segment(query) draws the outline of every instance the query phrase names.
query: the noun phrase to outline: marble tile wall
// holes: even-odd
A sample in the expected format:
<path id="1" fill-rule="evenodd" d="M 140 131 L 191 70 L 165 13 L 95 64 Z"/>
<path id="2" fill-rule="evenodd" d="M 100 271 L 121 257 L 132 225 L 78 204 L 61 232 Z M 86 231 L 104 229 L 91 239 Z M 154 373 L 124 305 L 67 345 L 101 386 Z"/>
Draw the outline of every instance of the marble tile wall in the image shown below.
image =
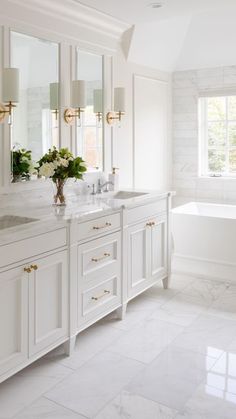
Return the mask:
<path id="1" fill-rule="evenodd" d="M 177 205 L 190 201 L 198 201 L 213 202 L 229 204 L 236 204 L 236 179 L 216 178 L 218 179 L 198 177 L 198 95 L 200 90 L 207 89 L 212 89 L 235 88 L 236 84 L 236 64 L 235 66 L 187 71 L 175 72 L 173 75 L 173 188 L 177 193 L 174 204 Z"/>

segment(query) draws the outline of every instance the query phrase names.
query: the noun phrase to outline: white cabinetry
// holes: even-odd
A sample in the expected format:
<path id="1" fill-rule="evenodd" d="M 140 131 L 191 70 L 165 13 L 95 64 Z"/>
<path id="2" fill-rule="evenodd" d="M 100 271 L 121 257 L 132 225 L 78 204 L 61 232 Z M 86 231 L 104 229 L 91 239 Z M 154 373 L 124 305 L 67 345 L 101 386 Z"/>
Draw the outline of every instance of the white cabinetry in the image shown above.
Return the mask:
<path id="1" fill-rule="evenodd" d="M 124 251 L 124 283 L 126 283 L 126 291 L 127 295 L 125 299 L 127 301 L 153 285 L 159 280 L 163 280 L 167 278 L 168 274 L 168 228 L 167 223 L 168 217 L 166 200 L 163 200 L 158 203 L 146 205 L 127 211 L 126 218 L 127 224 L 125 228 L 124 241 L 123 245 Z"/>
<path id="2" fill-rule="evenodd" d="M 0 382 L 20 369 L 27 365 L 39 356 L 44 354 L 54 347 L 68 339 L 69 330 L 68 317 L 68 265 L 67 250 L 47 252 L 43 255 L 30 258 L 23 262 L 18 260 L 19 256 L 15 252 L 15 267 L 3 268 L 0 276 Z M 45 244 L 41 241 L 42 248 L 47 247 L 53 248 L 53 242 Z M 28 254 L 35 254 L 35 249 L 32 247 L 28 249 Z M 58 230 L 58 237 L 55 230 L 54 236 L 60 239 L 62 230 Z M 31 237 L 32 244 L 37 243 L 37 237 Z M 54 245 L 55 249 L 61 241 L 57 241 Z M 46 232 L 45 241 L 49 237 Z M 20 243 L 24 246 L 24 239 Z M 14 256 L 11 254 L 12 262 Z M 5 251 L 4 246 L 1 248 Z"/>
<path id="3" fill-rule="evenodd" d="M 67 251 L 63 251 L 40 259 L 36 261 L 29 276 L 29 356 L 33 355 L 38 352 L 50 346 L 62 338 L 67 336 L 68 332 L 68 296 Z"/>
<path id="4" fill-rule="evenodd" d="M 159 279 L 166 275 L 167 270 L 166 239 L 166 216 L 160 218 L 154 217 L 151 219 L 147 219 L 138 224 L 128 228 L 128 257 L 127 261 L 128 275 L 128 298 L 133 297 L 150 286 Z"/>
<path id="5" fill-rule="evenodd" d="M 28 355 L 28 279 L 27 275 L 24 271 L 22 266 L 16 268 L 0 274 L 0 357 L 0 382 L 1 380 L 1 375 L 9 370 L 13 369 L 27 359 Z"/>
<path id="6" fill-rule="evenodd" d="M 121 277 L 120 273 L 121 269 L 121 232 L 107 235 L 78 246 L 78 329 L 82 328 L 85 323 L 95 321 L 109 310 L 110 311 L 121 304 Z"/>

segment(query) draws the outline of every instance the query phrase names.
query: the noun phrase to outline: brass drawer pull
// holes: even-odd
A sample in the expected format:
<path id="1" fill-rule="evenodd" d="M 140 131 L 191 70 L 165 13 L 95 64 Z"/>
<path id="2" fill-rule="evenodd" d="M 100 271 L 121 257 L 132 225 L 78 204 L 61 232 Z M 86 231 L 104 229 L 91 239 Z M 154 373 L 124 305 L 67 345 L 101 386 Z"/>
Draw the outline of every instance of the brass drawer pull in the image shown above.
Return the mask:
<path id="1" fill-rule="evenodd" d="M 99 226 L 95 226 L 94 225 L 93 230 L 98 230 L 106 228 L 111 226 L 113 225 L 109 222 L 106 222 L 105 225 Z"/>
<path id="2" fill-rule="evenodd" d="M 37 269 L 38 271 L 38 266 L 36 265 L 31 265 L 30 268 L 36 271 Z"/>
<path id="3" fill-rule="evenodd" d="M 105 259 L 106 259 L 106 258 L 111 256 L 110 253 L 104 253 L 104 255 L 98 258 L 92 258 L 91 260 L 92 262 L 96 262 L 96 263 Z"/>
<path id="4" fill-rule="evenodd" d="M 157 224 L 154 222 L 149 222 L 145 224 L 147 225 L 145 226 L 150 227 L 154 226 Z"/>
<path id="5" fill-rule="evenodd" d="M 31 268 L 29 267 L 25 267 L 24 270 L 24 272 L 31 273 Z"/>
<path id="6" fill-rule="evenodd" d="M 107 295 L 111 293 L 112 292 L 108 290 L 104 290 L 103 292 L 104 293 L 96 297 L 91 297 L 91 299 L 97 301 Z"/>

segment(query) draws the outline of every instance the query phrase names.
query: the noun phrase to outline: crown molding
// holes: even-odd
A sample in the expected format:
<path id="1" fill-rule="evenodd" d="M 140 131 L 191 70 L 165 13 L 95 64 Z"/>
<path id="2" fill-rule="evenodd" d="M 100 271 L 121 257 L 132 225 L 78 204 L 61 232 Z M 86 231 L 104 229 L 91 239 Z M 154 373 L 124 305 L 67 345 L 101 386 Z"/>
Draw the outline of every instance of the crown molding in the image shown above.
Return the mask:
<path id="1" fill-rule="evenodd" d="M 7 3 L 7 13 L 3 7 L 0 13 L 15 19 L 16 17 L 15 7 L 17 6 L 21 8 L 23 16 L 24 14 L 24 10 L 37 15 L 39 26 L 41 26 L 40 17 L 39 15 L 50 17 L 53 21 L 58 20 L 77 27 L 80 31 L 83 30 L 88 31 L 94 34 L 94 40 L 98 34 L 103 39 L 102 43 L 104 44 L 104 39 L 109 37 L 109 46 L 112 40 L 114 44 L 114 49 L 116 49 L 115 44 L 120 44 L 123 33 L 132 26 L 111 16 L 98 11 L 82 4 L 76 0 L 24 0 L 24 2 L 21 0 L 1 0 L 1 3 Z M 82 41 L 86 41 L 86 33 L 85 37 Z"/>

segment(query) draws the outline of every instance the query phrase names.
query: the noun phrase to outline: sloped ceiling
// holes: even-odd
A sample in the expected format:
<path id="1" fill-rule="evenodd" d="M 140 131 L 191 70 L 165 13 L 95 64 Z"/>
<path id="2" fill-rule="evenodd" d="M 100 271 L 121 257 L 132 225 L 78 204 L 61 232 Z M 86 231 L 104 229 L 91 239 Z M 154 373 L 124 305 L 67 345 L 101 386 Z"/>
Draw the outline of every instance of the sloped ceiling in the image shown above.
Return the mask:
<path id="1" fill-rule="evenodd" d="M 163 7 L 159 9 L 153 9 L 147 6 L 155 0 L 83 0 L 82 3 L 93 8 L 129 23 L 132 30 L 123 36 L 123 48 L 128 61 L 130 61 L 162 70 L 172 72 L 172 71 L 205 68 L 236 64 L 236 58 L 234 53 L 236 34 L 236 0 L 162 0 Z"/>

